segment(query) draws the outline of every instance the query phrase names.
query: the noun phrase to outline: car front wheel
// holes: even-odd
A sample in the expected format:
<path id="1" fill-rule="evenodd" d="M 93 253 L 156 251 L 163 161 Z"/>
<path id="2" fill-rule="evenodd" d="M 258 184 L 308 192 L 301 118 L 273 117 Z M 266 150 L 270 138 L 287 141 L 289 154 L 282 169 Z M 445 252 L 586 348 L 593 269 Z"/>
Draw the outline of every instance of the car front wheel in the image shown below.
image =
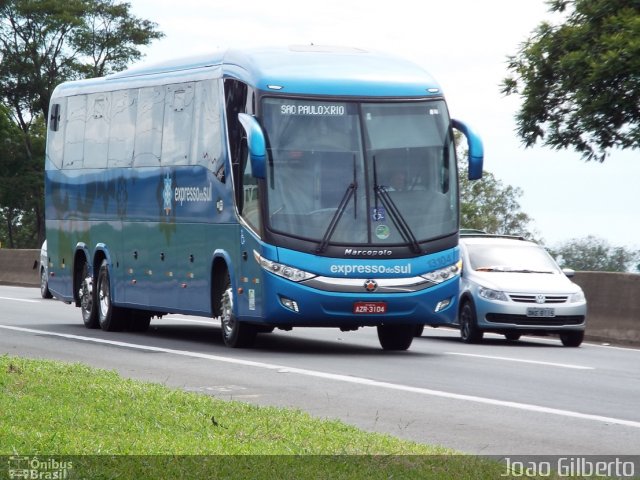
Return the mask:
<path id="1" fill-rule="evenodd" d="M 474 306 L 469 301 L 465 301 L 461 308 L 459 321 L 460 323 L 460 335 L 463 342 L 468 343 L 476 343 L 482 340 L 483 336 L 483 331 L 477 326 L 477 318 Z"/>
<path id="2" fill-rule="evenodd" d="M 583 341 L 584 337 L 584 331 L 575 331 L 573 332 L 566 332 L 560 333 L 560 338 L 563 345 L 567 347 L 576 347 L 580 346 Z"/>

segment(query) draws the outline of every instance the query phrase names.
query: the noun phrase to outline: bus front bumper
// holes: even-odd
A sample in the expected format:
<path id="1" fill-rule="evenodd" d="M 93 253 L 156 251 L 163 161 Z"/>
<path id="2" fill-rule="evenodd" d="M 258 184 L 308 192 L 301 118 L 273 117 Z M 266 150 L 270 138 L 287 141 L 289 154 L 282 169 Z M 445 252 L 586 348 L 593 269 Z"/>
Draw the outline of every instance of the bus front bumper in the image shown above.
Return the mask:
<path id="1" fill-rule="evenodd" d="M 449 325 L 455 322 L 459 284 L 458 276 L 439 284 L 416 291 L 391 293 L 387 291 L 381 293 L 376 291 L 368 292 L 364 284 L 372 279 L 352 279 L 362 285 L 361 293 L 333 291 L 315 288 L 299 283 L 292 282 L 275 276 L 270 276 L 264 291 L 264 321 L 269 324 L 281 326 L 306 326 L 352 328 L 362 326 L 375 326 L 383 324 L 410 324 Z M 373 282 L 385 284 L 384 278 Z"/>

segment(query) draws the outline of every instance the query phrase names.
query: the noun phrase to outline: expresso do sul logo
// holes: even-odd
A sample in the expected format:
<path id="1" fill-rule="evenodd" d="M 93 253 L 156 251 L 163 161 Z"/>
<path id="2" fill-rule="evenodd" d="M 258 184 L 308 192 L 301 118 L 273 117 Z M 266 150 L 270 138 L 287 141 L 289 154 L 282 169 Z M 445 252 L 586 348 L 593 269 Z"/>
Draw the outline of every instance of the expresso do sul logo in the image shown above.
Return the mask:
<path id="1" fill-rule="evenodd" d="M 162 193 L 163 207 L 166 216 L 171 214 L 174 203 L 181 206 L 185 203 L 198 202 L 211 202 L 213 197 L 213 187 L 212 182 L 205 186 L 173 186 L 173 180 L 168 172 L 163 179 L 163 188 Z"/>

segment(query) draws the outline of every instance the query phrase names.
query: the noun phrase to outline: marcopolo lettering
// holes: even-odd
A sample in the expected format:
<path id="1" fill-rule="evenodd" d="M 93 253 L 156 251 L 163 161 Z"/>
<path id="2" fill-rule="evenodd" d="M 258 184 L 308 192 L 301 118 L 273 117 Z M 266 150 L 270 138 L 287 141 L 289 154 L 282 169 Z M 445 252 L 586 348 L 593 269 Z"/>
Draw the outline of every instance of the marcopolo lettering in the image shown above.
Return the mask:
<path id="1" fill-rule="evenodd" d="M 374 256 L 378 257 L 383 256 L 391 256 L 393 253 L 393 251 L 388 249 L 376 250 L 360 250 L 349 248 L 345 248 L 344 254 L 348 256 Z"/>

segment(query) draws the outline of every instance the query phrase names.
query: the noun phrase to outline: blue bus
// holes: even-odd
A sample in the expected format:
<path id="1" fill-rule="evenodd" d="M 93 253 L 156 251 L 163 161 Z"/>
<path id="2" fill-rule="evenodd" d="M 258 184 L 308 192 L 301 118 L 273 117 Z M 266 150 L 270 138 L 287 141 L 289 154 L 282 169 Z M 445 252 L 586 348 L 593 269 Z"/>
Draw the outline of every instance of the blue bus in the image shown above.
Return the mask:
<path id="1" fill-rule="evenodd" d="M 46 152 L 46 223 L 48 247 L 49 290 L 56 298 L 80 307 L 85 327 L 114 331 L 146 331 L 152 318 L 172 313 L 220 318 L 223 343 L 231 347 L 251 346 L 258 333 L 297 327 L 335 327 L 346 331 L 375 325 L 383 350 L 407 350 L 417 326 L 450 324 L 456 312 L 459 283 L 459 198 L 454 128 L 467 137 L 470 179 L 482 177 L 482 143 L 464 123 L 450 118 L 441 88 L 424 70 L 402 59 L 362 49 L 308 46 L 225 51 L 126 71 L 100 78 L 61 83 L 52 94 Z"/>

